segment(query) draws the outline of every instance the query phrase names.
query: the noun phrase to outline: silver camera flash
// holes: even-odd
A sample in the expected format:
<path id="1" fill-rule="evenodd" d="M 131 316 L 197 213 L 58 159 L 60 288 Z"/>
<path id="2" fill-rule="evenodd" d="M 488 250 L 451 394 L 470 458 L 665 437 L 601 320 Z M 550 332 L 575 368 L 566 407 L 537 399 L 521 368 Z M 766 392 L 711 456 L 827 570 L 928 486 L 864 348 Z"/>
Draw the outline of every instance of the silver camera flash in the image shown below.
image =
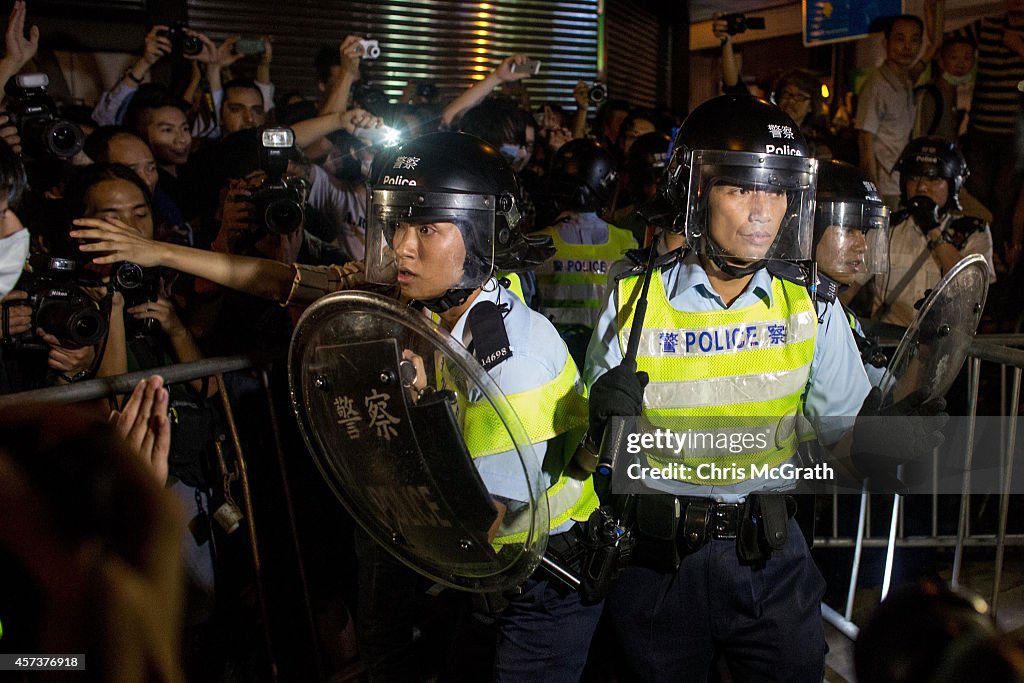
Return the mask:
<path id="1" fill-rule="evenodd" d="M 277 128 L 269 128 L 264 130 L 262 134 L 262 146 L 268 148 L 289 148 L 293 146 L 294 142 L 294 133 L 291 128 L 283 127 Z"/>

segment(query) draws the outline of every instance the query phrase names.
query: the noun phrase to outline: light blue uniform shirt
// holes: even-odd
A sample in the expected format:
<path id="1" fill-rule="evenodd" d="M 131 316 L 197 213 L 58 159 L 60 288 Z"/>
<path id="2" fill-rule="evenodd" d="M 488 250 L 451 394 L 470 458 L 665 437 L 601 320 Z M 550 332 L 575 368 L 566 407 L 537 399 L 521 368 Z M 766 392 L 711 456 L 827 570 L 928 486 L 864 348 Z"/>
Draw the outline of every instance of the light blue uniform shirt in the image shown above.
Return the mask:
<path id="1" fill-rule="evenodd" d="M 500 306 L 507 303 L 509 309 L 504 319 L 511 357 L 489 370 L 489 375 L 505 395 L 531 390 L 552 381 L 562 372 L 568 356 L 566 346 L 549 320 L 527 306 L 514 294 L 491 278 L 452 329 L 452 338 L 468 347 L 472 340 L 471 333 L 466 327 L 469 312 L 480 303 L 490 301 Z M 527 500 L 524 474 L 518 453 L 508 451 L 478 458 L 474 462 L 489 491 L 512 501 Z M 567 435 L 560 435 L 548 441 L 534 444 L 533 451 L 543 470 L 542 489 L 546 489 L 557 480 L 562 471 L 562 441 Z M 561 533 L 575 523 L 571 520 L 550 533 Z M 484 397 L 471 392 L 468 400 L 478 400 Z M 554 406 L 539 406 L 545 410 L 554 410 Z"/>
<path id="2" fill-rule="evenodd" d="M 804 397 L 804 413 L 815 426 L 819 440 L 826 445 L 834 444 L 852 426 L 870 386 L 850 328 L 841 306 L 817 302 L 820 321 L 815 342 L 815 349 Z M 771 301 L 771 274 L 763 268 L 755 272 L 744 290 L 731 306 L 727 306 L 719 294 L 713 288 L 697 257 L 691 252 L 681 261 L 662 271 L 661 276 L 669 302 L 678 311 L 711 312 L 754 305 L 761 300 Z M 584 379 L 588 389 L 604 373 L 621 363 L 623 356 L 617 337 L 616 313 L 618 309 L 617 287 L 612 287 L 588 348 Z M 774 489 L 789 484 L 784 481 L 750 479 L 740 483 L 722 487 L 704 486 L 664 480 L 646 480 L 646 486 L 684 495 L 709 496 L 725 501 L 738 500 L 751 491 Z"/>

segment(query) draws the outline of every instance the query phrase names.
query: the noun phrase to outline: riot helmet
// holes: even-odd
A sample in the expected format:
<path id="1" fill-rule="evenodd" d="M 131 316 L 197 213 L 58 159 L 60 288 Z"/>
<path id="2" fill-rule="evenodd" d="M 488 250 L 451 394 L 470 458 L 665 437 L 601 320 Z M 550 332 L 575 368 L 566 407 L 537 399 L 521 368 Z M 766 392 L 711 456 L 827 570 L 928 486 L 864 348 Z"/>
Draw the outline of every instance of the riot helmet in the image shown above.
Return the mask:
<path id="1" fill-rule="evenodd" d="M 806 142 L 797 125 L 779 108 L 762 99 L 747 95 L 724 95 L 703 103 L 688 116 L 676 134 L 664 188 L 678 213 L 671 229 L 685 234 L 688 247 L 713 261 L 721 270 L 735 277 L 750 274 L 762 267 L 766 259 L 808 260 L 812 250 L 812 215 L 818 161 L 806 157 Z M 722 210 L 727 206 L 733 211 L 731 219 Z"/>
<path id="2" fill-rule="evenodd" d="M 555 155 L 549 177 L 549 196 L 557 211 L 597 212 L 605 206 L 609 200 L 617 177 L 615 159 L 604 147 L 597 143 L 586 139 L 577 139 L 564 144 Z"/>
<path id="3" fill-rule="evenodd" d="M 877 189 L 864 173 L 852 165 L 836 160 L 821 162 L 818 171 L 814 231 L 815 259 L 820 270 L 833 279 L 844 284 L 850 284 L 855 276 L 863 273 L 878 274 L 888 272 L 888 247 L 889 209 L 885 206 Z"/>
<path id="4" fill-rule="evenodd" d="M 914 139 L 904 149 L 896 166 L 899 177 L 902 204 L 909 207 L 912 197 L 908 196 L 908 182 L 911 177 L 941 178 L 947 181 L 948 194 L 946 203 L 939 208 L 939 213 L 944 214 L 950 210 L 961 210 L 958 194 L 969 173 L 966 160 L 956 144 L 937 136 L 927 136 Z"/>
<path id="5" fill-rule="evenodd" d="M 667 134 L 657 131 L 642 135 L 631 145 L 622 168 L 629 194 L 634 202 L 642 202 L 651 198 L 648 189 L 656 186 L 666 167 L 671 139 Z"/>
<path id="6" fill-rule="evenodd" d="M 400 145 L 374 165 L 367 216 L 366 275 L 370 282 L 394 283 L 397 275 L 402 290 L 401 263 L 396 263 L 395 236 L 401 229 L 403 236 L 410 227 L 453 224 L 461 235 L 461 244 L 453 244 L 445 253 L 452 276 L 446 290 L 424 298 L 413 296 L 432 310 L 439 312 L 463 303 L 473 291 L 487 281 L 495 270 L 518 270 L 539 264 L 554 253 L 550 238 L 528 238 L 521 233 L 520 192 L 514 172 L 498 151 L 479 138 L 463 133 L 442 132 L 422 136 Z M 427 275 L 413 272 L 412 277 Z"/>

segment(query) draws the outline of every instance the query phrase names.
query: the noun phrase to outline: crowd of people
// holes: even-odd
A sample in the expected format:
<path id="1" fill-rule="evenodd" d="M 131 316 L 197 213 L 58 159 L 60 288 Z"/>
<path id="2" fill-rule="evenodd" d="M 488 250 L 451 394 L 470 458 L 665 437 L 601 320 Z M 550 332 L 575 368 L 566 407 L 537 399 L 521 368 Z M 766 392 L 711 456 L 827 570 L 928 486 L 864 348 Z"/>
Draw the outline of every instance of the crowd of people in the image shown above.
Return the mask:
<path id="1" fill-rule="evenodd" d="M 547 481 L 550 547 L 573 572 L 583 571 L 597 522 L 635 517 L 633 564 L 623 567 L 607 596 L 571 589 L 540 569 L 494 604 L 463 606 L 482 632 L 458 649 L 460 661 L 424 660 L 422 580 L 355 527 L 352 611 L 361 664 L 370 680 L 415 680 L 437 674 L 497 680 L 577 680 L 596 655 L 591 644 L 602 618 L 620 654 L 610 671 L 624 680 L 699 680 L 726 665 L 734 679 L 820 681 L 824 674 L 823 581 L 796 520 L 796 502 L 778 483 L 744 474 L 744 466 L 775 467 L 797 458 L 804 438 L 777 418 L 801 414 L 849 479 L 887 480 L 892 452 L 923 459 L 942 439 L 929 419 L 945 414 L 941 400 L 908 407 L 899 422 L 885 421 L 858 316 L 906 328 L 918 303 L 964 256 L 983 255 L 991 278 L 1012 278 L 1024 239 L 1020 83 L 1024 83 L 1024 0 L 1007 0 L 1005 12 L 944 35 L 942 0 L 929 1 L 927 16 L 899 15 L 884 21 L 885 60 L 859 88 L 851 124 L 858 134 L 855 149 L 841 143 L 821 75 L 802 69 L 784 71 L 759 99 L 743 84 L 726 21 L 712 22 L 722 48 L 722 94 L 684 116 L 608 98 L 590 119 L 592 88 L 582 80 L 573 92 L 576 111 L 525 97 L 528 55 L 512 55 L 448 104 L 436 102 L 436 90 L 411 82 L 397 103 L 363 79 L 364 39 L 353 34 L 316 56 L 317 97 L 274 86 L 271 36 L 255 56 L 180 26 L 152 26 L 140 56 L 89 111 L 55 105 L 30 67 L 40 43 L 24 0 L 14 1 L 0 70 L 8 95 L 0 141 L 0 393 L 9 394 L 241 352 L 284 353 L 301 309 L 334 290 L 369 289 L 413 305 L 473 353 L 528 426 Z M 106 514 L 138 514 L 160 531 L 151 548 L 130 550 L 131 529 L 32 526 L 62 539 L 51 555 L 72 555 L 105 533 L 125 566 L 75 564 L 77 585 L 103 577 L 82 604 L 0 598 L 8 642 L 59 648 L 82 642 L 106 662 L 111 638 L 135 639 L 137 649 L 106 680 L 229 680 L 245 676 L 224 633 L 225 591 L 244 604 L 246 576 L 226 557 L 234 530 L 220 514 L 237 489 L 220 398 L 249 402 L 259 381 L 244 373 L 169 385 L 150 379 L 110 418 L 127 448 L 87 448 L 102 471 L 134 461 L 117 489 L 146 488 L 152 501 L 145 516 L 104 502 L 102 492 L 71 498 Z M 626 507 L 596 481 L 603 437 L 624 417 L 666 426 L 681 418 L 722 419 L 769 415 L 773 445 L 742 454 L 729 473 L 700 481 L 673 481 Z M 29 456 L 41 427 L 32 416 L 17 418 L 19 441 L 0 442 L 0 511 L 31 512 L 28 496 L 68 496 L 75 470 L 60 463 L 64 437 L 45 446 L 62 481 L 48 482 Z M 59 592 L 43 551 L 11 542 L 20 532 L 0 515 L 0 577 Z M 143 590 L 113 602 L 137 632 L 110 619 L 85 642 L 73 630 L 90 630 L 82 612 L 111 593 L 129 564 Z M 968 654 L 1000 661 L 1005 680 L 1019 680 L 1015 650 L 987 630 Z M 496 500 L 490 545 L 513 544 L 516 500 Z M 406 353 L 416 372 L 409 409 L 433 391 L 430 360 Z M 473 456 L 484 480 L 511 476 L 500 451 Z M 152 82 L 152 70 L 163 59 L 186 65 L 181 83 Z M 311 575 L 314 601 L 328 594 L 341 571 L 329 566 Z M 76 416 L 59 429 L 94 436 L 104 430 Z M 875 667 L 862 680 L 919 680 Z M 166 511 L 170 495 L 184 508 L 187 528 Z M 705 348 L 700 330 L 713 330 L 728 343 Z M 188 597 L 171 587 L 184 569 Z M 37 604 L 49 605 L 44 617 L 23 618 Z"/>

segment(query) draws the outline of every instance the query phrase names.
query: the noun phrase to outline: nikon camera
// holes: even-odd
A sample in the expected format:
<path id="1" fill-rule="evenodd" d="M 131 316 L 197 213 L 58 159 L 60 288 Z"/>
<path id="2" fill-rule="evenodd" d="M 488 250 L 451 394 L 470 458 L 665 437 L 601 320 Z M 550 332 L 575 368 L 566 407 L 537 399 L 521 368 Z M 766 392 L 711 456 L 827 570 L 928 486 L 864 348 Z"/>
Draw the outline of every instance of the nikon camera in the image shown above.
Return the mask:
<path id="1" fill-rule="evenodd" d="M 27 300 L 10 301 L 3 304 L 3 327 L 7 330 L 9 310 L 12 306 L 32 306 L 32 331 L 10 339 L 4 334 L 4 344 L 18 348 L 49 348 L 33 331 L 40 327 L 57 338 L 61 346 L 72 349 L 95 345 L 106 335 L 108 327 L 108 317 L 97 302 L 84 291 L 82 287 L 97 284 L 84 276 L 77 261 L 40 255 L 31 257 L 34 272 L 23 274 L 17 288 L 27 292 Z"/>
<path id="2" fill-rule="evenodd" d="M 263 130 L 261 139 L 260 156 L 261 169 L 266 173 L 266 180 L 251 192 L 251 200 L 255 207 L 256 217 L 262 226 L 274 234 L 291 234 L 303 226 L 305 215 L 305 207 L 308 190 L 307 182 L 301 178 L 285 177 L 289 156 L 294 144 L 294 132 L 288 127 L 276 127 Z"/>
<path id="3" fill-rule="evenodd" d="M 84 136 L 80 128 L 74 123 L 58 118 L 54 101 L 47 95 L 48 77 L 40 73 L 18 75 L 6 85 L 6 92 L 9 98 L 6 114 L 18 129 L 25 158 L 29 160 L 52 157 L 64 159 L 74 156 L 83 148 Z"/>

